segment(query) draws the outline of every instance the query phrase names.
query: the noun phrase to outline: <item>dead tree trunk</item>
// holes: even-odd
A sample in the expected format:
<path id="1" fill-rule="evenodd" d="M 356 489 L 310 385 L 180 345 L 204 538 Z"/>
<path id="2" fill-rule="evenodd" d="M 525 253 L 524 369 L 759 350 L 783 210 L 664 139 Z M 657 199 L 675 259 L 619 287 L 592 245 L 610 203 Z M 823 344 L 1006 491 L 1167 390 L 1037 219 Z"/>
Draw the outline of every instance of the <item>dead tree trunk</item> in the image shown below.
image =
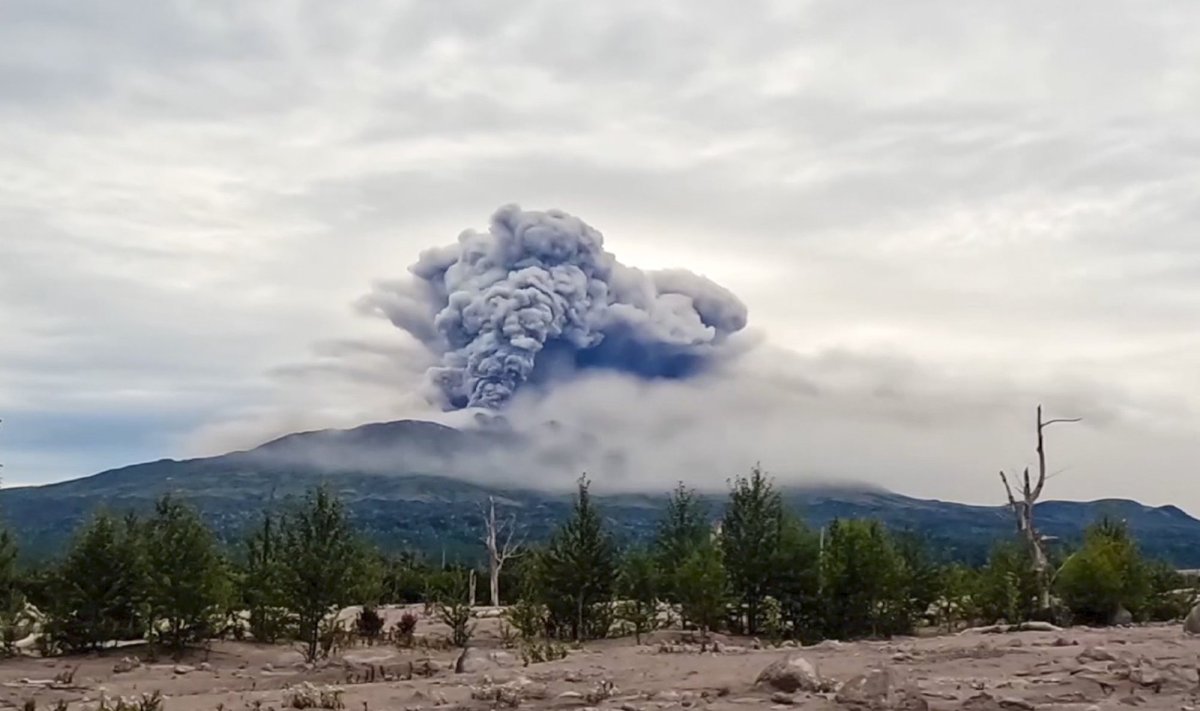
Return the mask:
<path id="1" fill-rule="evenodd" d="M 1034 507 L 1042 493 L 1047 477 L 1044 434 L 1046 428 L 1054 424 L 1079 422 L 1080 418 L 1066 418 L 1043 420 L 1042 408 L 1040 404 L 1037 409 L 1036 431 L 1037 439 L 1038 470 L 1036 483 L 1031 482 L 1030 468 L 1024 468 L 1020 491 L 1020 498 L 1016 497 L 1005 473 L 1001 470 L 1000 477 L 1005 487 L 1010 507 L 1015 516 L 1018 532 L 1025 541 L 1032 559 L 1032 567 L 1038 582 L 1038 604 L 1040 609 L 1047 609 L 1050 604 L 1049 599 L 1050 583 L 1048 571 L 1049 563 L 1045 550 L 1043 538 L 1037 530 L 1034 523 Z"/>
<path id="2" fill-rule="evenodd" d="M 485 532 L 483 539 L 488 553 L 490 602 L 493 607 L 500 605 L 499 578 L 502 568 L 507 561 L 520 555 L 521 543 L 513 540 L 516 527 L 515 516 L 502 521 L 497 521 L 494 497 L 489 497 L 487 509 L 483 513 Z"/>

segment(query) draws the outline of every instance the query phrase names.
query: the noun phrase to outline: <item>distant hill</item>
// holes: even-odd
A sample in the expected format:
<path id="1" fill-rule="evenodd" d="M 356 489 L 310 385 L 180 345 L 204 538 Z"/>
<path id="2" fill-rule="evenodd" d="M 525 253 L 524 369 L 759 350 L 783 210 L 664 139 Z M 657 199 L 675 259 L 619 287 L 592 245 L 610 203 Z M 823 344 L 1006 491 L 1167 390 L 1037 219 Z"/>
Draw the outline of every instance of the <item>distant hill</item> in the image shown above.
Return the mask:
<path id="1" fill-rule="evenodd" d="M 161 494 L 174 493 L 196 505 L 225 542 L 237 541 L 267 507 L 280 508 L 316 484 L 327 483 L 345 500 L 358 528 L 379 545 L 466 560 L 480 556 L 478 504 L 490 495 L 514 509 L 531 539 L 543 539 L 570 510 L 570 492 L 481 484 L 488 472 L 463 469 L 484 466 L 490 454 L 522 443 L 504 430 L 461 431 L 429 422 L 400 421 L 353 428 L 288 435 L 249 451 L 184 461 L 164 460 L 114 469 L 85 478 L 44 486 L 0 490 L 0 515 L 15 532 L 26 557 L 41 558 L 61 551 L 76 527 L 101 506 L 113 510 L 148 510 Z M 918 499 L 879 489 L 842 486 L 817 486 L 784 489 L 786 503 L 816 527 L 838 518 L 875 517 L 894 529 L 911 530 L 924 536 L 947 557 L 980 562 L 995 540 L 1013 536 L 1013 522 L 1006 509 Z M 1069 542 L 1077 539 L 1084 527 L 1104 514 L 1126 519 L 1146 552 L 1187 568 L 1200 568 L 1200 521 L 1173 506 L 1150 508 L 1129 500 L 1104 500 L 1089 502 L 1046 501 L 1037 508 L 1040 530 Z M 651 537 L 666 496 L 662 494 L 606 494 L 596 490 L 596 500 L 625 541 Z M 714 516 L 722 510 L 724 493 L 709 496 Z"/>

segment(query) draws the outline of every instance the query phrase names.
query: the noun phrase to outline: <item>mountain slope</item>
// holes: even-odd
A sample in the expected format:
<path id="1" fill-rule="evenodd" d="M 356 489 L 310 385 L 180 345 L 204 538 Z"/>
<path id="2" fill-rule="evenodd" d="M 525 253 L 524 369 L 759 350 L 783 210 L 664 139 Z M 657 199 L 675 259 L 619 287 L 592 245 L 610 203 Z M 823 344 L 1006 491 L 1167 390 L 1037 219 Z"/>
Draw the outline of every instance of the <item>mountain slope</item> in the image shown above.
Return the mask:
<path id="1" fill-rule="evenodd" d="M 478 503 L 492 495 L 515 511 L 532 539 L 544 538 L 570 510 L 570 493 L 475 483 L 495 478 L 479 468 L 493 452 L 522 443 L 504 430 L 461 431 L 428 422 L 400 421 L 345 430 L 292 434 L 248 451 L 186 461 L 164 460 L 115 469 L 81 479 L 46 486 L 0 490 L 0 513 L 17 535 L 26 557 L 39 557 L 61 551 L 74 529 L 98 508 L 147 511 L 157 497 L 170 492 L 194 503 L 226 542 L 237 541 L 266 507 L 279 508 L 317 484 L 330 484 L 346 502 L 357 525 L 380 546 L 472 559 L 480 555 Z M 918 499 L 882 490 L 841 486 L 819 486 L 785 489 L 786 502 L 815 527 L 837 518 L 876 517 L 896 529 L 916 530 L 954 558 L 980 561 L 995 540 L 1013 535 L 1013 522 L 1006 509 Z M 1200 522 L 1175 507 L 1150 508 L 1125 499 L 1088 502 L 1048 501 L 1038 506 L 1038 523 L 1043 532 L 1071 542 L 1086 525 L 1105 514 L 1127 519 L 1145 550 L 1183 567 L 1200 567 Z M 607 495 L 597 490 L 597 501 L 624 540 L 651 537 L 666 495 L 629 494 Z M 721 492 L 708 497 L 715 516 L 725 496 Z"/>

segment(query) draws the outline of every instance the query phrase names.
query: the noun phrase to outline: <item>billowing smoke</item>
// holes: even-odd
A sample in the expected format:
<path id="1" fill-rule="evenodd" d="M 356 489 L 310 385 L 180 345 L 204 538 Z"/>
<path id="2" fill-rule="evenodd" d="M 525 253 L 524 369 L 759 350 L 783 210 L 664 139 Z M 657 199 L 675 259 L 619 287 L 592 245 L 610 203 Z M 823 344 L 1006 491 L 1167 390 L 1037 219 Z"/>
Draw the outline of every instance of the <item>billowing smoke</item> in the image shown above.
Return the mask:
<path id="1" fill-rule="evenodd" d="M 523 384 L 561 377 L 583 368 L 611 369 L 647 378 L 682 378 L 699 372 L 721 355 L 727 336 L 747 326 L 747 307 L 728 290 L 699 275 L 684 270 L 644 271 L 623 265 L 604 249 L 602 234 L 579 219 L 560 211 L 527 211 L 511 204 L 495 211 L 488 232 L 464 231 L 456 244 L 424 251 L 410 268 L 412 279 L 381 284 L 361 303 L 365 309 L 385 316 L 435 353 L 440 363 L 428 370 L 434 398 L 445 408 L 502 407 Z"/>

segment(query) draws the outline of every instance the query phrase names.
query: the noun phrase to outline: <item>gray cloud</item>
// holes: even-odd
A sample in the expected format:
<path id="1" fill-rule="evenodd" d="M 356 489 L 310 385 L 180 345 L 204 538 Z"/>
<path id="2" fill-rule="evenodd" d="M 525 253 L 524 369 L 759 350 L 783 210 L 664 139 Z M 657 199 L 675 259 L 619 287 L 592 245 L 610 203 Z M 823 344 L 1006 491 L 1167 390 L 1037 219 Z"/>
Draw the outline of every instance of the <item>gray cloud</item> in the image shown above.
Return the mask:
<path id="1" fill-rule="evenodd" d="M 579 429 L 602 427 L 627 450 L 624 476 L 645 469 L 717 480 L 758 457 L 783 476 L 861 477 L 906 491 L 969 498 L 988 496 L 973 477 L 1028 457 L 1028 414 L 1037 399 L 1088 418 L 1088 425 L 1060 435 L 1065 474 L 1054 482 L 1061 496 L 1130 495 L 1200 508 L 1187 485 L 1200 400 L 1199 208 L 1200 113 L 1200 12 L 1192 2 L 951 3 L 767 2 L 564 3 L 408 2 L 130 2 L 100 11 L 69 2 L 16 0 L 0 7 L 0 248 L 0 457 L 13 480 L 64 478 L 127 461 L 240 446 L 289 430 L 429 414 L 416 389 L 426 358 L 411 340 L 355 312 L 352 304 L 372 282 L 400 274 L 424 247 L 444 243 L 500 203 L 568 210 L 604 230 L 608 248 L 627 264 L 648 269 L 686 267 L 728 287 L 745 302 L 761 345 L 704 385 L 593 380 L 519 406 L 531 422 L 551 416 L 567 421 L 576 401 Z M 617 456 L 579 462 L 621 474 Z M 662 447 L 638 435 L 639 430 L 665 433 Z M 733 416 L 695 419 L 722 406 Z"/>

